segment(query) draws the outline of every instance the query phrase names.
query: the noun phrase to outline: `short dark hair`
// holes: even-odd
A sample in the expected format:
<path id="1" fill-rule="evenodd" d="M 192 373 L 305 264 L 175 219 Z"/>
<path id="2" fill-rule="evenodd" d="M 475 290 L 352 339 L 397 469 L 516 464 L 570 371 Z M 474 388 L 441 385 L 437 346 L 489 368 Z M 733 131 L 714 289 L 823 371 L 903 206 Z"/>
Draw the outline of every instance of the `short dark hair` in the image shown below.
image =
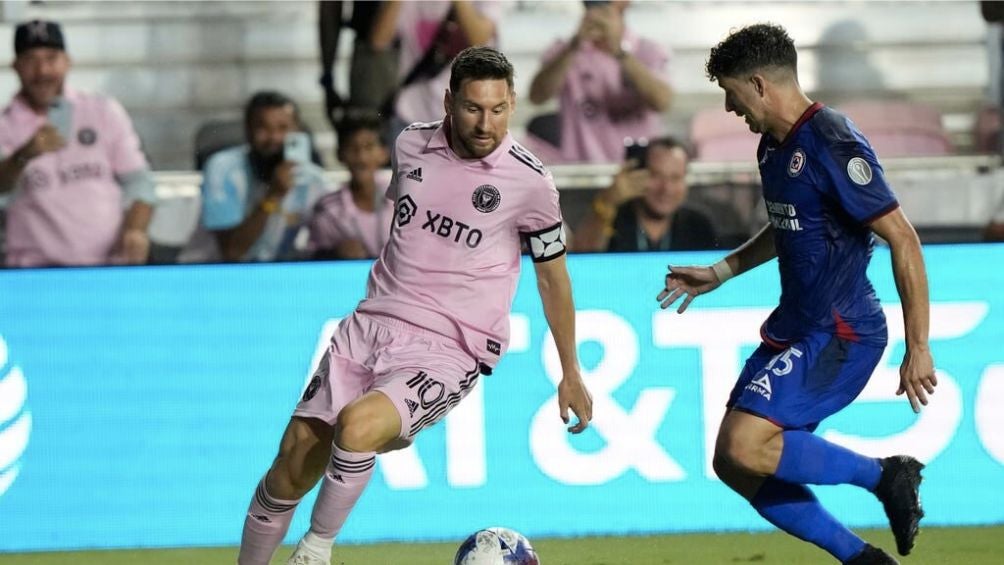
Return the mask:
<path id="1" fill-rule="evenodd" d="M 784 28 L 778 25 L 769 23 L 760 23 L 732 31 L 727 38 L 711 49 L 710 55 L 706 65 L 706 74 L 710 80 L 715 81 L 723 77 L 742 77 L 766 68 L 780 68 L 789 71 L 797 78 L 797 54 L 792 40 Z"/>
<path id="2" fill-rule="evenodd" d="M 452 93 L 458 92 L 463 81 L 468 79 L 477 80 L 492 79 L 496 80 L 505 79 L 510 90 L 514 90 L 514 68 L 503 53 L 491 47 L 483 46 L 467 47 L 457 55 L 452 62 L 449 86 Z"/>
<path id="3" fill-rule="evenodd" d="M 353 135 L 361 131 L 372 131 L 379 137 L 383 132 L 383 124 L 378 116 L 368 113 L 357 113 L 359 114 L 348 115 L 339 121 L 336 127 L 337 141 L 339 150 L 346 146 Z M 380 143 L 384 143 L 383 138 Z"/>
<path id="4" fill-rule="evenodd" d="M 680 148 L 690 158 L 690 150 L 688 146 L 678 139 L 672 136 L 667 135 L 654 138 L 649 140 L 648 145 L 649 149 L 656 146 L 670 150 L 676 148 Z"/>
<path id="5" fill-rule="evenodd" d="M 267 91 L 259 91 L 252 95 L 245 107 L 244 118 L 245 127 L 250 128 L 251 122 L 256 113 L 261 110 L 267 108 L 279 108 L 287 106 L 292 107 L 296 123 L 300 125 L 299 109 L 295 102 L 287 96 L 277 91 L 265 90 Z"/>

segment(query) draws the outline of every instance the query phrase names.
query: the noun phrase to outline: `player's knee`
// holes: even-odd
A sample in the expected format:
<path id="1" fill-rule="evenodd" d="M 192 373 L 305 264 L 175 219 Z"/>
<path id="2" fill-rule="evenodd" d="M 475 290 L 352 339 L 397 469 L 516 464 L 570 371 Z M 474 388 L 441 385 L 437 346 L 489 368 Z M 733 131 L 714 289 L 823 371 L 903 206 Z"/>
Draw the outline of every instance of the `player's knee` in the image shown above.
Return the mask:
<path id="1" fill-rule="evenodd" d="M 716 472 L 720 477 L 731 472 L 758 473 L 760 454 L 759 446 L 738 434 L 723 433 L 719 436 L 713 461 L 713 466 Z"/>
<path id="2" fill-rule="evenodd" d="M 388 432 L 388 426 L 381 414 L 362 406 L 348 405 L 338 414 L 334 441 L 343 450 L 354 452 L 365 452 L 378 451 L 389 441 L 393 439 Z"/>

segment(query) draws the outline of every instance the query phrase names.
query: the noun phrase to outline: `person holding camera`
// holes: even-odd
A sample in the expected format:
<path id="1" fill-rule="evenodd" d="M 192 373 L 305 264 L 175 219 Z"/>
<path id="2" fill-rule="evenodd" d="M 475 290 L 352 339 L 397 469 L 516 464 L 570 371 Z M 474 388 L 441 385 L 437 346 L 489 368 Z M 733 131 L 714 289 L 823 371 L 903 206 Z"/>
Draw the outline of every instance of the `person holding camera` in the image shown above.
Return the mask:
<path id="1" fill-rule="evenodd" d="M 317 200 L 326 193 L 322 169 L 312 162 L 309 137 L 302 130 L 296 104 L 285 95 L 272 91 L 262 91 L 253 95 L 245 107 L 246 144 L 219 151 L 211 156 L 204 167 L 202 188 L 203 206 L 202 222 L 205 228 L 214 234 L 223 262 L 288 260 L 298 258 L 302 255 L 297 238 Z"/>
<path id="2" fill-rule="evenodd" d="M 612 184 L 597 195 L 575 234 L 574 251 L 602 251 L 621 252 L 713 249 L 717 246 L 716 234 L 712 222 L 706 214 L 685 204 L 689 191 L 686 179 L 688 156 L 682 144 L 672 137 L 659 137 L 645 144 L 636 143 L 628 146 L 628 156 L 621 169 L 614 177 Z"/>
<path id="3" fill-rule="evenodd" d="M 669 55 L 663 47 L 653 41 L 637 36 L 625 27 L 624 14 L 628 2 L 587 0 L 583 17 L 575 34 L 570 39 L 556 42 L 544 55 L 542 64 L 531 84 L 529 98 L 535 104 L 542 104 L 557 95 L 559 99 L 561 160 L 569 162 L 615 162 L 620 161 L 624 138 L 651 138 L 660 133 L 662 126 L 660 115 L 670 107 L 672 92 L 666 72 Z"/>
<path id="4" fill-rule="evenodd" d="M 11 195 L 6 212 L 5 263 L 9 267 L 67 266 L 147 263 L 150 245 L 147 229 L 157 201 L 153 177 L 130 118 L 119 102 L 109 96 L 72 89 L 65 82 L 71 65 L 62 28 L 57 22 L 36 20 L 19 24 L 14 31 L 14 69 L 19 79 L 19 90 L 0 115 L 0 193 Z"/>

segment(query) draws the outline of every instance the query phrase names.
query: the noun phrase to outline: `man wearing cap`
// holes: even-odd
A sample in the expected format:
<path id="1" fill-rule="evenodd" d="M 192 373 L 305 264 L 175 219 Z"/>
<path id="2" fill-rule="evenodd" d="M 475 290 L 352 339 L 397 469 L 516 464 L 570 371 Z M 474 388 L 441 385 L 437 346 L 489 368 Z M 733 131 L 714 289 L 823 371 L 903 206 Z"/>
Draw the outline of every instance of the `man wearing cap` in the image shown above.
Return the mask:
<path id="1" fill-rule="evenodd" d="M 147 228 L 155 201 L 153 178 L 131 121 L 120 104 L 109 97 L 77 91 L 63 84 L 70 64 L 61 27 L 56 23 L 36 20 L 16 26 L 13 65 L 22 87 L 0 116 L 0 194 L 10 193 L 6 229 L 6 265 L 14 268 L 58 265 L 145 264 L 149 250 Z"/>

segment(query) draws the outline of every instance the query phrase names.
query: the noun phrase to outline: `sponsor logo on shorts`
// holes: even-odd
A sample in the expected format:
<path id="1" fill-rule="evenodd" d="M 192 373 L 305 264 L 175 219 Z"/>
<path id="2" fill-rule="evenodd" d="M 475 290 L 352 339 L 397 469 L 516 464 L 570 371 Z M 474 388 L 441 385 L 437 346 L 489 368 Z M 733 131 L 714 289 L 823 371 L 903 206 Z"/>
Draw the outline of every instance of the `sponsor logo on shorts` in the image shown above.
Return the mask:
<path id="1" fill-rule="evenodd" d="M 746 386 L 745 389 L 759 394 L 769 400 L 771 399 L 772 391 L 770 381 L 768 375 L 764 374 L 759 378 L 755 379 Z"/>
<path id="2" fill-rule="evenodd" d="M 491 339 L 487 339 L 487 350 L 491 353 L 497 355 L 501 355 L 501 344 L 496 341 Z"/>
<path id="3" fill-rule="evenodd" d="M 405 403 L 407 407 L 409 412 L 409 416 L 413 416 L 419 405 L 414 401 L 410 399 L 405 399 Z"/>
<path id="4" fill-rule="evenodd" d="M 309 384 L 305 390 L 302 397 L 302 401 L 306 402 L 310 400 L 315 396 L 321 385 L 321 379 L 320 375 L 315 374 L 311 380 Z"/>

